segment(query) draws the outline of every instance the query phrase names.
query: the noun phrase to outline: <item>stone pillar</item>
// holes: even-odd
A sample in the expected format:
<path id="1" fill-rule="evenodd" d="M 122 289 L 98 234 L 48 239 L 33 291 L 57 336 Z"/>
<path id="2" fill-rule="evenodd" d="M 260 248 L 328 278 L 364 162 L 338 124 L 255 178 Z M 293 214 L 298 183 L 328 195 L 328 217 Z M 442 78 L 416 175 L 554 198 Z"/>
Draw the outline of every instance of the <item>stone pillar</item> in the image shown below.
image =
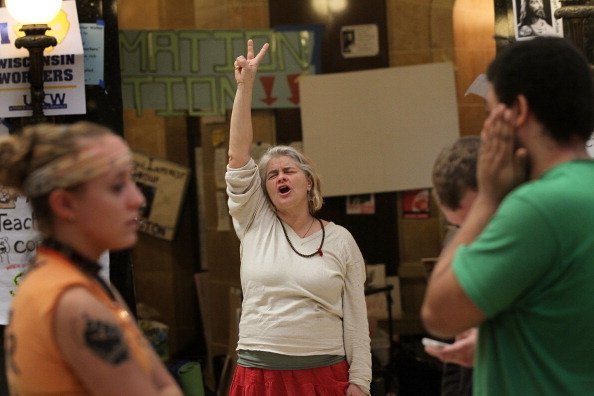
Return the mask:
<path id="1" fill-rule="evenodd" d="M 582 51 L 591 65 L 593 63 L 594 53 L 594 6 L 591 1 L 583 0 L 561 0 L 562 6 L 555 11 L 554 18 L 563 18 L 563 23 L 564 37 L 568 38 Z"/>

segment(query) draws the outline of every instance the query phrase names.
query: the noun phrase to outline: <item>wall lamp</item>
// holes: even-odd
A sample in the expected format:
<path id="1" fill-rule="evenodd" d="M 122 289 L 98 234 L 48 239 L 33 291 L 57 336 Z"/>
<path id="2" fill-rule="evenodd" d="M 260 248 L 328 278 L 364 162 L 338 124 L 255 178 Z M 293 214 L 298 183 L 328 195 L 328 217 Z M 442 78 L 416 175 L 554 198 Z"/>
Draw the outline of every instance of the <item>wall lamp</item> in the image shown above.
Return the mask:
<path id="1" fill-rule="evenodd" d="M 46 48 L 57 45 L 57 41 L 55 37 L 46 35 L 46 31 L 51 29 L 47 24 L 55 18 L 61 8 L 62 0 L 5 0 L 5 4 L 9 13 L 18 23 L 22 25 L 21 30 L 25 35 L 16 39 L 14 44 L 18 48 L 26 48 L 29 53 L 29 75 L 31 90 L 31 105 L 33 113 L 30 122 L 35 123 L 44 122 L 46 119 L 43 111 L 44 93 L 44 64 L 43 53 Z"/>

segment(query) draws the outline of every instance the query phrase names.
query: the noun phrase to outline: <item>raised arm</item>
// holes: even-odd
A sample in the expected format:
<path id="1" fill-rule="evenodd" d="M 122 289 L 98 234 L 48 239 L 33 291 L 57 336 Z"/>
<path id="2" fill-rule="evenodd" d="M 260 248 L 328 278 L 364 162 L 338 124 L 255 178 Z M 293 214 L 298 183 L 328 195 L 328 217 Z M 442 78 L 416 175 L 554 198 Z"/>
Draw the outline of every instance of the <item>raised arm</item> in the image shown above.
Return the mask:
<path id="1" fill-rule="evenodd" d="M 255 77 L 259 64 L 266 54 L 269 44 L 264 44 L 258 54 L 254 56 L 253 40 L 249 39 L 247 43 L 247 56 L 238 56 L 235 62 L 235 77 L 237 85 L 237 90 L 234 101 L 233 106 L 230 124 L 229 157 L 229 166 L 232 168 L 240 168 L 248 162 L 251 156 L 250 152 L 253 139 L 253 132 L 251 115 L 252 97 L 253 88 Z"/>

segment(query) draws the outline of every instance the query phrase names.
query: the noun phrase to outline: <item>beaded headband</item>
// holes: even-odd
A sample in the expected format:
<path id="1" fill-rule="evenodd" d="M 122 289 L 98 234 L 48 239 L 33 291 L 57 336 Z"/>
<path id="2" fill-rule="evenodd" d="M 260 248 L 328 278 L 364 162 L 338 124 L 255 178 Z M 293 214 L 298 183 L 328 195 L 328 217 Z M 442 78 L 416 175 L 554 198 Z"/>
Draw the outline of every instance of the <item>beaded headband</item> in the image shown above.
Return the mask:
<path id="1" fill-rule="evenodd" d="M 103 146 L 95 145 L 88 148 L 84 148 L 78 153 L 60 157 L 52 161 L 31 173 L 25 180 L 23 184 L 23 192 L 29 197 L 35 197 L 44 195 L 57 188 L 64 188 L 71 187 L 90 180 L 106 172 L 112 168 L 131 163 L 132 159 L 130 151 L 125 146 L 120 149 L 112 151 L 107 151 Z"/>

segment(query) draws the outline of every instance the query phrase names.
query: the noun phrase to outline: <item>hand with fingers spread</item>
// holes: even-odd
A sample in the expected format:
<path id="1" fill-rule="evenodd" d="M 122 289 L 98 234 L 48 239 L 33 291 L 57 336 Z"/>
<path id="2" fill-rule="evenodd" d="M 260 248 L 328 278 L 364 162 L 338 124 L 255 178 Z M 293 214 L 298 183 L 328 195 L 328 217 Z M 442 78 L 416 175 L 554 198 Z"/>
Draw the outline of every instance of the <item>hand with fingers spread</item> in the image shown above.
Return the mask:
<path id="1" fill-rule="evenodd" d="M 249 82 L 253 82 L 259 65 L 266 53 L 269 47 L 268 43 L 264 44 L 257 55 L 254 55 L 254 47 L 253 40 L 249 39 L 247 43 L 247 52 L 246 56 L 241 55 L 237 57 L 234 63 L 235 77 L 237 84 Z"/>
<path id="2" fill-rule="evenodd" d="M 486 198 L 497 204 L 502 200 L 505 195 L 526 178 L 525 170 L 526 150 L 518 147 L 514 127 L 515 117 L 512 111 L 501 104 L 492 110 L 481 131 L 481 146 L 477 170 L 477 175 L 479 191 L 483 198 Z"/>

